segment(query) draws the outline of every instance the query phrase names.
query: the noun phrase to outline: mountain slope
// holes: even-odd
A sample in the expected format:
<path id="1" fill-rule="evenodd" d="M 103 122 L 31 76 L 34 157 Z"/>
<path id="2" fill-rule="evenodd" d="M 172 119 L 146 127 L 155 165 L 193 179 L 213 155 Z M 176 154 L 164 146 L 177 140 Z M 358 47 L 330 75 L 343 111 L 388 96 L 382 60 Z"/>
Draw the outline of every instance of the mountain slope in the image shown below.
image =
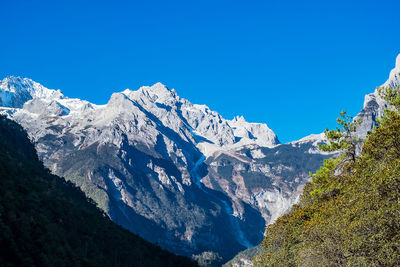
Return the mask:
<path id="1" fill-rule="evenodd" d="M 283 216 L 267 228 L 267 235 L 262 244 L 265 249 L 264 253 L 256 258 L 256 265 L 266 266 L 400 266 L 400 229 L 399 225 L 400 215 L 400 149 L 398 145 L 400 141 L 400 117 L 399 113 L 392 112 L 384 119 L 375 132 L 368 136 L 362 150 L 362 155 L 353 163 L 342 165 L 343 158 L 339 157 L 326 163 L 313 177 L 313 181 L 306 186 L 299 204 L 294 206 L 289 214 Z M 337 172 L 337 168 L 341 168 L 342 172 Z"/>
<path id="2" fill-rule="evenodd" d="M 400 112 L 380 95 L 378 88 L 375 92 L 366 96 L 363 110 L 358 115 L 355 119 L 363 119 L 362 125 L 357 130 L 357 135 L 365 140 L 360 156 L 355 162 L 345 163 L 343 156 L 325 162 L 324 167 L 317 171 L 311 182 L 306 185 L 299 204 L 293 206 L 291 212 L 281 217 L 273 224 L 267 227 L 267 234 L 261 245 L 266 249 L 262 254 L 255 257 L 255 265 L 262 266 L 398 266 L 400 262 L 400 230 L 398 222 L 400 218 L 400 208 L 399 204 L 400 194 L 400 148 L 398 144 L 400 140 Z M 389 78 L 381 87 L 389 87 L 399 94 L 400 60 L 400 54 L 396 60 L 396 66 L 391 72 Z M 391 110 L 384 115 L 386 107 Z"/>
<path id="3" fill-rule="evenodd" d="M 17 124 L 1 116 L 0 121 L 0 245 L 0 266 L 178 266 L 192 266 L 196 265 L 187 258 L 173 255 L 144 240 L 111 222 L 105 214 L 100 210 L 77 188 L 71 183 L 49 173 L 38 159 L 35 149 L 28 139 L 25 131 Z"/>
<path id="4" fill-rule="evenodd" d="M 362 119 L 362 124 L 358 127 L 357 131 L 359 138 L 365 138 L 368 132 L 372 130 L 377 124 L 378 119 L 383 116 L 385 109 L 389 107 L 387 103 L 380 95 L 378 90 L 379 86 L 374 92 L 369 94 L 365 96 L 364 105 L 363 109 L 360 112 L 355 119 Z M 396 59 L 395 68 L 391 70 L 388 80 L 382 85 L 379 87 L 388 87 L 395 88 L 400 85 L 400 53 Z"/>
<path id="5" fill-rule="evenodd" d="M 266 124 L 250 123 L 239 117 L 227 120 L 204 105 L 197 105 L 179 97 L 176 92 L 159 83 L 149 87 L 142 87 L 136 91 L 128 90 L 113 94 L 106 105 L 96 105 L 80 99 L 71 99 L 54 90 L 47 89 L 51 94 L 37 96 L 31 92 L 35 91 L 34 81 L 9 76 L 0 86 L 2 92 L 13 92 L 12 88 L 30 95 L 22 106 L 4 106 L 0 111 L 22 125 L 33 139 L 40 158 L 52 172 L 74 182 L 106 212 L 112 220 L 148 240 L 176 253 L 197 257 L 207 251 L 216 253 L 226 261 L 245 248 L 256 245 L 262 240 L 265 226 L 285 212 L 296 202 L 304 184 L 309 180 L 308 173 L 316 170 L 329 155 L 322 154 L 316 148 L 318 143 L 325 140 L 320 136 L 314 136 L 288 144 L 280 144 L 275 134 Z M 10 94 L 10 104 L 17 94 Z"/>

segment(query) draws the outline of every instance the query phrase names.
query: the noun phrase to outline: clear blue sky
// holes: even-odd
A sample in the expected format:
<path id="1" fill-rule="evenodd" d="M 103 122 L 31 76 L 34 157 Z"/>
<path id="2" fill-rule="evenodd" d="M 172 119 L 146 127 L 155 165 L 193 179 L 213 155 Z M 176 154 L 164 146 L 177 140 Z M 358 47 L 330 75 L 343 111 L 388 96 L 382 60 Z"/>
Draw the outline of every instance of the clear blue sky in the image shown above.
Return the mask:
<path id="1" fill-rule="evenodd" d="M 150 85 L 159 81 L 177 90 L 178 94 L 194 103 L 205 104 L 229 119 L 236 115 L 242 115 L 250 122 L 265 122 L 276 132 L 280 140 L 285 142 L 297 139 L 309 134 L 322 132 L 326 126 L 333 127 L 339 112 L 344 109 L 354 116 L 362 107 L 364 96 L 386 80 L 400 50 L 400 0 L 354 1 L 277 1 L 234 1 L 172 1 L 30 1 L 0 0 L 0 79 L 10 74 L 31 78 L 50 88 L 60 88 L 66 96 L 82 98 L 98 104 L 106 103 L 112 92 L 121 91 L 126 88 L 136 89 L 143 85 Z"/>

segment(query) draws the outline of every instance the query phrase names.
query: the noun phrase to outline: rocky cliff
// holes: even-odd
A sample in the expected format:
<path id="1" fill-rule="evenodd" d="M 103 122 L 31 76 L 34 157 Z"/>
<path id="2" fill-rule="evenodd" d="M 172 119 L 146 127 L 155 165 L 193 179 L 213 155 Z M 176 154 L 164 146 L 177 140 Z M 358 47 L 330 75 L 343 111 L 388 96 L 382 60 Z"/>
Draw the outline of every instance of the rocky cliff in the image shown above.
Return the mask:
<path id="1" fill-rule="evenodd" d="M 0 84 L 1 113 L 6 114 L 24 127 L 35 144 L 40 157 L 52 172 L 74 182 L 106 212 L 112 220 L 148 240 L 177 253 L 191 256 L 210 251 L 225 261 L 243 249 L 256 245 L 262 240 L 265 226 L 285 212 L 296 202 L 304 184 L 309 180 L 308 173 L 316 170 L 329 155 L 321 153 L 316 146 L 325 139 L 322 135 L 315 135 L 287 144 L 280 144 L 276 135 L 266 124 L 246 122 L 242 116 L 229 121 L 206 106 L 193 104 L 179 96 L 176 92 L 159 83 L 152 86 L 113 94 L 106 105 L 98 105 L 79 99 L 71 99 L 63 95 L 60 91 L 49 89 L 29 79 L 16 77 L 7 77 Z"/>

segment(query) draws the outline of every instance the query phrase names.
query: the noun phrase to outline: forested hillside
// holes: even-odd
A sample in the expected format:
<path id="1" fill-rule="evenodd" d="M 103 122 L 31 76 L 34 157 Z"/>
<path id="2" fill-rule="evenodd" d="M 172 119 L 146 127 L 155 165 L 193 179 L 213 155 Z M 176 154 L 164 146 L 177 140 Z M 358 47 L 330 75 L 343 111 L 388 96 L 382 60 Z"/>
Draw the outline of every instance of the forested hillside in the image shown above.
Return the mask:
<path id="1" fill-rule="evenodd" d="M 171 266 L 191 266 L 195 264 L 187 258 L 171 254 L 133 234 L 114 223 L 99 209 L 78 189 L 72 184 L 57 176 L 51 174 L 38 159 L 34 147 L 29 140 L 25 131 L 17 124 L 1 116 L 0 118 L 0 266 Z"/>
<path id="2" fill-rule="evenodd" d="M 398 109 L 400 105 L 398 89 L 388 89 L 384 92 L 387 100 L 395 109 L 388 111 L 375 130 L 367 136 L 362 149 L 361 155 L 354 160 L 345 153 L 339 157 L 325 161 L 324 166 L 312 176 L 312 182 L 306 185 L 300 203 L 294 206 L 289 214 L 283 216 L 267 228 L 267 234 L 262 243 L 265 250 L 263 254 L 255 257 L 254 261 L 257 266 L 400 266 L 400 115 Z"/>

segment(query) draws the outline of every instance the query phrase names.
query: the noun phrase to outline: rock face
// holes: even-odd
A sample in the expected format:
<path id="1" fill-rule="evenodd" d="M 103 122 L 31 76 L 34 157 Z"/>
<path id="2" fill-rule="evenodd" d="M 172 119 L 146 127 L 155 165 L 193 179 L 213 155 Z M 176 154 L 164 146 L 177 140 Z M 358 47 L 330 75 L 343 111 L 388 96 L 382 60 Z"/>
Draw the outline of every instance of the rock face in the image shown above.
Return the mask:
<path id="1" fill-rule="evenodd" d="M 377 119 L 383 116 L 385 109 L 390 107 L 386 102 L 379 94 L 377 88 L 374 92 L 365 96 L 364 107 L 354 119 L 361 119 L 362 121 L 361 125 L 357 128 L 356 135 L 363 140 L 367 135 L 377 124 Z M 257 254 L 261 254 L 263 249 L 259 246 L 257 246 L 245 250 L 241 252 L 223 266 L 253 266 L 251 259 Z M 318 143 L 324 142 L 325 138 L 323 134 L 311 135 L 290 144 L 297 145 L 303 144 L 303 149 L 309 146 L 307 153 L 318 155 L 323 154 L 317 148 Z M 397 56 L 395 68 L 391 70 L 389 78 L 381 87 L 399 88 L 400 84 L 400 54 Z M 291 198 L 285 198 L 276 203 L 280 203 L 279 209 L 282 210 L 286 207 L 290 207 L 297 195 L 296 193 L 292 193 Z M 290 178 L 286 181 L 282 181 L 279 185 L 280 188 L 285 188 L 294 184 L 290 174 L 286 173 L 283 177 Z M 276 217 L 268 217 L 268 212 L 263 213 L 266 221 L 272 222 Z M 258 157 L 262 151 L 257 150 L 257 152 L 253 151 L 249 154 Z M 235 196 L 241 196 L 241 194 L 234 194 L 232 198 L 234 200 Z M 274 210 L 272 206 L 268 206 L 269 211 Z M 299 192 L 292 188 L 289 192 Z M 307 168 L 311 169 L 315 166 L 304 166 Z M 227 177 L 235 177 L 235 175 L 227 175 Z M 266 192 L 262 194 L 270 195 L 270 192 Z M 302 158 L 298 158 L 299 162 L 303 160 Z M 303 180 L 300 185 L 305 184 Z M 275 162 L 279 159 L 275 158 Z M 276 194 L 276 198 L 280 197 Z M 268 200 L 268 197 L 263 198 Z M 262 153 L 265 155 L 269 153 Z M 281 145 L 283 148 L 285 145 Z"/>
<path id="2" fill-rule="evenodd" d="M 202 255 L 208 251 L 216 254 L 215 258 L 225 261 L 231 258 L 239 251 L 257 244 L 262 240 L 265 226 L 287 211 L 297 200 L 303 186 L 309 180 L 308 173 L 319 168 L 323 160 L 329 156 L 318 151 L 317 144 L 324 141 L 323 135 L 315 135 L 287 144 L 280 144 L 276 135 L 266 124 L 246 122 L 242 116 L 227 120 L 204 105 L 197 105 L 179 97 L 176 92 L 159 83 L 133 91 L 128 89 L 122 92 L 113 94 L 106 105 L 96 105 L 83 100 L 66 98 L 60 91 L 48 89 L 30 80 L 17 77 L 7 77 L 0 83 L 1 113 L 6 114 L 24 127 L 34 141 L 40 157 L 51 171 L 74 182 L 104 210 L 115 222 L 170 251 L 185 255 Z"/>
<path id="3" fill-rule="evenodd" d="M 61 92 L 54 90 L 50 90 L 35 82 L 29 79 L 25 78 L 15 77 L 11 76 L 6 78 L 1 81 L 0 86 L 0 106 L 4 107 L 21 108 L 23 104 L 30 100 L 34 98 L 47 98 L 45 99 L 61 98 L 62 96 Z"/>
<path id="4" fill-rule="evenodd" d="M 25 128 L 34 141 L 40 157 L 51 171 L 76 183 L 117 223 L 149 240 L 176 253 L 200 258 L 204 255 L 209 255 L 223 262 L 231 258 L 239 251 L 257 244 L 262 240 L 265 226 L 287 211 L 298 199 L 304 185 L 309 179 L 308 173 L 319 168 L 324 159 L 332 156 L 318 151 L 318 144 L 326 141 L 323 134 L 309 136 L 291 143 L 280 144 L 276 135 L 266 124 L 246 122 L 242 116 L 227 120 L 204 105 L 197 105 L 179 97 L 176 92 L 159 83 L 152 86 L 113 94 L 106 105 L 96 105 L 83 100 L 66 98 L 59 90 L 48 89 L 30 79 L 15 77 L 6 77 L 0 84 L 0 112 L 15 120 Z M 364 109 L 356 116 L 364 121 L 356 133 L 362 138 L 376 125 L 376 121 L 388 106 L 376 91 L 365 97 Z M 400 85 L 400 54 L 385 86 L 395 88 Z"/>
<path id="5" fill-rule="evenodd" d="M 362 119 L 362 124 L 358 127 L 357 131 L 360 138 L 365 138 L 368 132 L 373 129 L 374 126 L 377 126 L 377 119 L 383 115 L 384 111 L 388 106 L 384 99 L 380 96 L 377 89 L 373 92 L 365 96 L 364 106 L 360 113 L 357 115 L 356 119 Z M 395 68 L 390 71 L 389 79 L 380 87 L 387 87 L 396 88 L 400 86 L 400 54 L 397 56 Z"/>

